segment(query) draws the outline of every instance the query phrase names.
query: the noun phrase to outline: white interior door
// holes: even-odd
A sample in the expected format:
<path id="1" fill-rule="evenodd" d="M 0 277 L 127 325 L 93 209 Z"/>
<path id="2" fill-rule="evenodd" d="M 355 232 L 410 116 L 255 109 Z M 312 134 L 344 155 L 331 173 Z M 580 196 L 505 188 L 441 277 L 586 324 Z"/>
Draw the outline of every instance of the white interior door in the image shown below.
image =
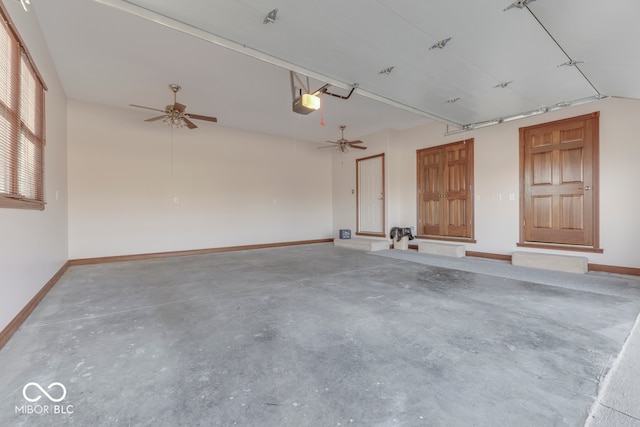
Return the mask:
<path id="1" fill-rule="evenodd" d="M 357 160 L 357 204 L 358 234 L 385 235 L 384 223 L 385 221 L 384 213 L 385 207 L 384 184 L 384 154 L 374 156 Z"/>

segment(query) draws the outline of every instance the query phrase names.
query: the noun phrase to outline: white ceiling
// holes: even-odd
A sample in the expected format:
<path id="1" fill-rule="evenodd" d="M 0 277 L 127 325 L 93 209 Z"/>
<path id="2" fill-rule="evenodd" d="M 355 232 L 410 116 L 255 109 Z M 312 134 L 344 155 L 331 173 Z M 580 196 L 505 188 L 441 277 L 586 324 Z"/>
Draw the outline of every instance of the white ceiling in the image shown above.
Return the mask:
<path id="1" fill-rule="evenodd" d="M 72 99 L 130 109 L 132 120 L 142 120 L 156 114 L 127 106 L 138 104 L 162 109 L 173 100 L 167 85 L 175 82 L 183 87 L 177 98 L 191 113 L 218 116 L 219 125 L 314 141 L 339 138 L 338 124 L 347 124 L 346 137 L 352 139 L 387 128 L 402 129 L 436 120 L 459 126 L 494 120 L 599 95 L 640 98 L 640 56 L 637 51 L 640 40 L 640 1 L 620 0 L 614 3 L 600 0 L 535 0 L 523 9 L 504 10 L 511 0 L 274 0 L 270 3 L 263 0 L 96 0 L 31 0 L 32 12 L 37 14 L 67 96 Z M 310 91 L 331 82 L 330 92 L 345 96 L 353 84 L 359 85 L 349 100 L 323 95 L 323 110 L 306 116 L 291 112 L 290 69 L 312 77 Z M 266 14 L 277 7 L 276 22 L 263 24 Z M 437 42 L 451 37 L 445 48 L 428 49 Z M 580 61 L 577 66 L 560 66 L 570 60 Z M 218 125 L 197 121 L 199 127 Z M 379 72 L 394 66 L 390 74 Z M 320 126 L 321 114 L 327 126 Z M 160 121 L 148 126 L 162 126 Z"/>

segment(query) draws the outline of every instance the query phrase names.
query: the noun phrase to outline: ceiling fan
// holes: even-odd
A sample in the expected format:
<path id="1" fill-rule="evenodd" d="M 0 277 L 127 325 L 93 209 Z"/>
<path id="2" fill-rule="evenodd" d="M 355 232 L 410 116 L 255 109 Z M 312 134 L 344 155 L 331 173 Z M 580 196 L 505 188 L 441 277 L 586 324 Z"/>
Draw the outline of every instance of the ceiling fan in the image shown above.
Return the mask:
<path id="1" fill-rule="evenodd" d="M 164 113 L 163 115 L 147 119 L 145 121 L 150 122 L 162 119 L 165 124 L 172 127 L 181 127 L 185 126 L 190 129 L 198 128 L 190 119 L 203 120 L 213 122 L 217 122 L 217 118 L 215 117 L 186 113 L 186 106 L 176 101 L 177 92 L 182 88 L 176 84 L 170 84 L 169 87 L 174 95 L 174 101 L 173 105 L 167 105 L 164 110 L 132 104 L 129 106 L 157 111 Z"/>
<path id="2" fill-rule="evenodd" d="M 348 152 L 350 147 L 351 148 L 359 149 L 363 150 L 368 147 L 361 146 L 356 144 L 363 144 L 363 141 L 357 140 L 350 141 L 344 138 L 344 129 L 347 127 L 344 125 L 340 125 L 339 128 L 341 131 L 341 138 L 336 141 L 324 141 L 328 143 L 335 144 L 330 146 L 320 147 L 318 148 L 332 148 L 337 145 L 337 150 L 343 153 Z"/>

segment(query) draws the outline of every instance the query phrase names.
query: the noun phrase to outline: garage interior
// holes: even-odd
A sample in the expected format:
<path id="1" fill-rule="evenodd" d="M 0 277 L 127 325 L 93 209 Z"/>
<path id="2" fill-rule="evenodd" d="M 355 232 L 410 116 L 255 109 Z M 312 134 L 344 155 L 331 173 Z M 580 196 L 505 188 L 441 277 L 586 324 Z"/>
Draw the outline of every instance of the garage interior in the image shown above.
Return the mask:
<path id="1" fill-rule="evenodd" d="M 17 418 L 11 409 L 23 398 L 17 392 L 34 377 L 47 384 L 64 377 L 69 394 L 65 402 L 73 406 L 73 423 L 84 425 L 447 425 L 578 425 L 597 413 L 606 423 L 592 425 L 632 425 L 635 405 L 625 381 L 617 378 L 611 391 L 599 397 L 598 407 L 592 408 L 608 368 L 616 360 L 640 310 L 640 281 L 626 277 L 592 273 L 587 276 L 569 273 L 542 274 L 537 270 L 492 260 L 458 261 L 458 269 L 437 265 L 453 261 L 432 255 L 429 265 L 402 259 L 392 250 L 371 253 L 334 247 L 330 243 L 71 267 L 0 354 L 6 399 L 0 404 L 2 425 L 12 425 Z M 625 367 L 615 372 L 630 381 L 635 372 Z"/>
<path id="2" fill-rule="evenodd" d="M 627 0 L 615 7 L 593 0 L 486 2 L 328 1 L 312 5 L 291 0 L 268 5 L 255 1 L 2 0 L 2 10 L 45 84 L 44 210 L 0 208 L 0 424 L 5 425 L 500 425 L 640 426 L 638 375 L 640 292 L 640 228 L 636 218 L 640 203 L 633 189 L 640 178 L 637 118 L 640 114 L 640 57 L 631 53 L 640 40 L 639 4 Z M 588 229 L 588 241 L 577 243 L 545 242 L 529 235 L 526 135 L 540 128 L 588 117 L 590 146 L 555 157 L 578 184 L 561 218 L 575 230 Z M 438 176 L 468 184 L 457 216 L 451 194 L 438 194 L 438 202 L 422 203 L 426 167 L 433 152 L 461 147 L 465 166 Z M 415 234 L 407 249 L 393 249 L 392 227 L 406 227 Z M 449 225 L 429 228 L 434 213 L 424 206 L 437 206 Z M 589 196 L 588 215 L 575 220 L 576 201 Z M 534 180 L 551 172 L 533 154 Z M 377 188 L 368 191 L 367 168 L 373 162 Z M 302 105 L 302 94 L 318 98 L 319 110 Z M 567 262 L 584 270 L 578 273 L 562 271 Z M 351 230 L 351 239 L 339 239 L 342 230 Z"/>

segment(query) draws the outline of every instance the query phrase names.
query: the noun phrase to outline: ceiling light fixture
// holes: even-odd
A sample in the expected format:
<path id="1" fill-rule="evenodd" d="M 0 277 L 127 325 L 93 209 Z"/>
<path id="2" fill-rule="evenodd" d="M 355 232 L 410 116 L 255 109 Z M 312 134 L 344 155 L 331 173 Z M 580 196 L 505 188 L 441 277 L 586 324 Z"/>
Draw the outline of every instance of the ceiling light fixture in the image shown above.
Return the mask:
<path id="1" fill-rule="evenodd" d="M 276 14 L 277 16 L 278 9 L 276 8 L 269 12 L 264 19 L 263 24 L 274 23 L 276 19 Z"/>
<path id="2" fill-rule="evenodd" d="M 167 116 L 164 120 L 163 118 L 163 123 L 168 126 L 174 128 L 180 128 L 185 126 L 185 125 L 181 117 L 173 115 L 169 116 Z"/>
<path id="3" fill-rule="evenodd" d="M 443 49 L 446 45 L 448 42 L 452 40 L 452 36 L 448 38 L 444 39 L 437 42 L 430 47 L 429 50 L 432 50 L 437 48 L 439 49 Z"/>
<path id="4" fill-rule="evenodd" d="M 321 105 L 320 99 L 317 95 L 309 94 L 305 93 L 293 99 L 292 104 L 292 110 L 297 113 L 305 115 L 310 114 L 310 113 L 319 109 Z"/>
<path id="5" fill-rule="evenodd" d="M 388 75 L 392 72 L 395 67 L 394 66 L 390 66 L 390 67 L 384 69 L 378 72 L 378 74 L 381 74 Z"/>
<path id="6" fill-rule="evenodd" d="M 320 98 L 317 96 L 313 94 L 303 94 L 301 97 L 301 103 L 303 107 L 314 110 L 318 110 L 320 107 Z"/>
<path id="7" fill-rule="evenodd" d="M 502 82 L 492 87 L 495 88 L 505 88 L 512 83 L 514 82 L 512 81 L 508 81 L 506 82 Z"/>
<path id="8" fill-rule="evenodd" d="M 321 108 L 321 103 L 320 98 L 316 95 L 322 91 L 320 90 L 311 93 L 309 87 L 309 77 L 306 77 L 306 85 L 297 73 L 290 71 L 290 76 L 292 96 L 292 110 L 297 113 L 306 115 Z M 302 88 L 297 89 L 295 83 L 296 79 Z M 329 87 L 326 84 L 322 89 Z"/>
<path id="9" fill-rule="evenodd" d="M 523 8 L 527 7 L 527 5 L 536 0 L 517 0 L 506 8 L 502 10 L 505 11 L 509 10 L 513 8 L 523 9 Z"/>

